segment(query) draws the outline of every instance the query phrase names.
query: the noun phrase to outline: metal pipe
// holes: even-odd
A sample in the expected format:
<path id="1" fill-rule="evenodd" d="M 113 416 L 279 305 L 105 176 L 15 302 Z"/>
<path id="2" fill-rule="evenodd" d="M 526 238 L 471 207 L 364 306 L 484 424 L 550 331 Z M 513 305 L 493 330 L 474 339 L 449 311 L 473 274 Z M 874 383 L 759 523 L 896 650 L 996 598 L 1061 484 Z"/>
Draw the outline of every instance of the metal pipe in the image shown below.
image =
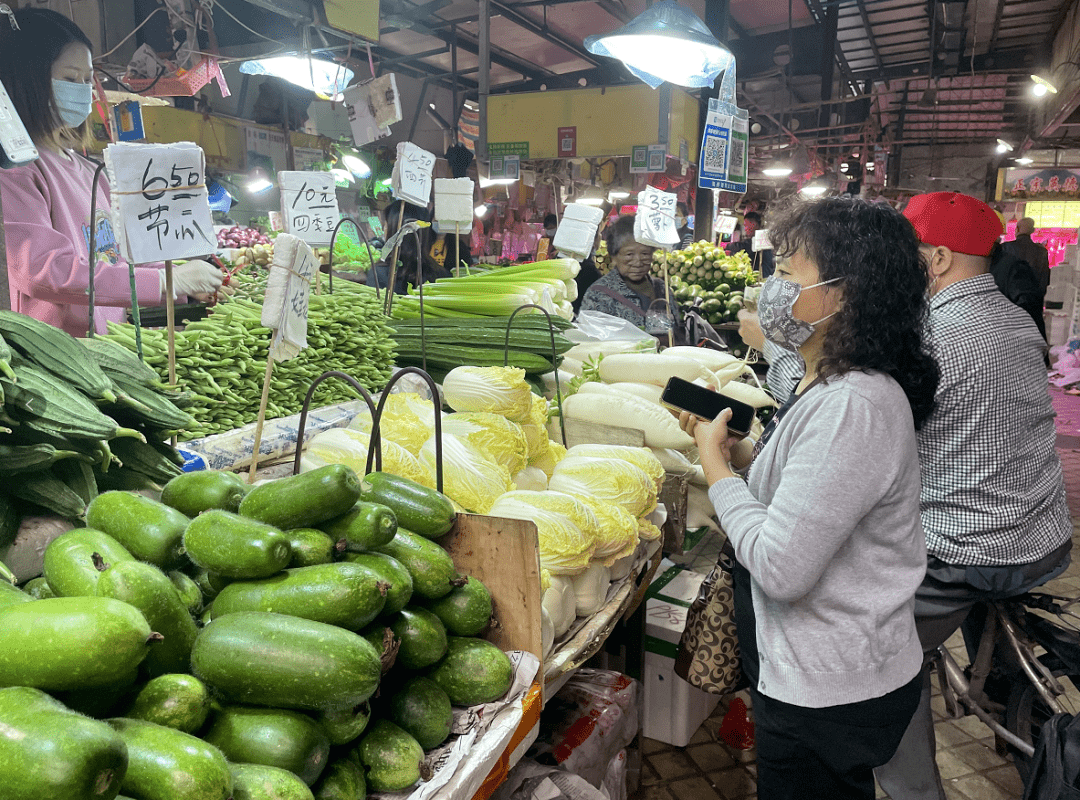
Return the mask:
<path id="1" fill-rule="evenodd" d="M 480 70 L 479 75 L 479 135 L 477 145 L 477 160 L 487 160 L 488 154 L 488 99 L 490 92 L 490 57 L 491 47 L 490 34 L 491 12 L 491 0 L 480 0 L 479 17 L 479 51 L 478 58 Z"/>

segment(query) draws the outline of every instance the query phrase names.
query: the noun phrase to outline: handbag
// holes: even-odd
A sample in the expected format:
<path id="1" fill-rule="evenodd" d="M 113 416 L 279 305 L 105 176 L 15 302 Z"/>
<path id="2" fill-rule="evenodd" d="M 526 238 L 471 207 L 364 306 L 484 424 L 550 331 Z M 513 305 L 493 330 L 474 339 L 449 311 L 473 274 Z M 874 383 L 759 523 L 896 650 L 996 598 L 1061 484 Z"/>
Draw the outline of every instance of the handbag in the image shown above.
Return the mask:
<path id="1" fill-rule="evenodd" d="M 678 646 L 674 669 L 677 675 L 692 685 L 711 694 L 726 695 L 736 690 L 740 685 L 742 674 L 734 611 L 734 585 L 732 573 L 735 561 L 734 549 L 729 541 L 725 541 L 716 564 L 701 585 L 698 595 L 688 610 L 685 627 Z"/>

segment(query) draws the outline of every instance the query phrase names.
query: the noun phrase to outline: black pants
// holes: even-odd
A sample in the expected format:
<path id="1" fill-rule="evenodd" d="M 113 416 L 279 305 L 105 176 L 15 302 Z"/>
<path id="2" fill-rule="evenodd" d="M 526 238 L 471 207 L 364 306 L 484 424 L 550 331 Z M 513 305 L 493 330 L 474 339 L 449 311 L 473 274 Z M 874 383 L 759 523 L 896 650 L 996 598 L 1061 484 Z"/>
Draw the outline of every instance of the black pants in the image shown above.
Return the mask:
<path id="1" fill-rule="evenodd" d="M 782 702 L 757 692 L 758 660 L 754 613 L 751 597 L 749 572 L 738 564 L 734 571 L 736 619 L 744 674 L 750 681 L 757 751 L 757 792 L 760 800 L 873 800 L 875 793 L 873 769 L 887 762 L 893 755 L 918 705 L 921 692 L 921 675 L 915 676 L 908 684 L 881 697 L 849 704 L 820 708 L 807 708 Z"/>

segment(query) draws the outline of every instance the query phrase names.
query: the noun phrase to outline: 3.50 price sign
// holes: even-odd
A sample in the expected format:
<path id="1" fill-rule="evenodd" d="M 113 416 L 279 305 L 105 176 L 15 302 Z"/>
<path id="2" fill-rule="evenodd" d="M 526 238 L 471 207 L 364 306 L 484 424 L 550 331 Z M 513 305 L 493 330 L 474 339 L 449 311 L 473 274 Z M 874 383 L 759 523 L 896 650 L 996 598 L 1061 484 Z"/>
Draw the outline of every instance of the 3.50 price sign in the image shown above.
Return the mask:
<path id="1" fill-rule="evenodd" d="M 217 246 L 205 182 L 205 161 L 202 149 L 189 141 L 167 145 L 122 143 L 109 145 L 104 152 L 110 178 L 113 212 L 116 219 L 120 251 L 130 263 L 146 263 L 203 256 L 216 250 Z"/>

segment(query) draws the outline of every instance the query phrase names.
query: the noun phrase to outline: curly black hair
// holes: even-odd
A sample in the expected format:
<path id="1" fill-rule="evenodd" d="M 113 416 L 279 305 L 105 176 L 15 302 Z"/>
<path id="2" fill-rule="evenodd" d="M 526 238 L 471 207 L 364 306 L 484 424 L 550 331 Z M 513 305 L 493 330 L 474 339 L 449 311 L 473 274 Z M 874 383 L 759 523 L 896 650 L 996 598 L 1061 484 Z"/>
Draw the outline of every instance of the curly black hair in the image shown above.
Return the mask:
<path id="1" fill-rule="evenodd" d="M 885 372 L 898 382 L 908 398 L 917 430 L 931 413 L 939 377 L 938 367 L 925 340 L 927 304 L 927 271 L 919 251 L 919 241 L 908 219 L 888 205 L 845 196 L 794 202 L 770 212 L 769 237 L 779 258 L 789 256 L 800 250 L 818 267 L 821 282 L 842 278 L 844 302 L 832 320 L 822 347 L 819 375 L 826 379 L 854 370 Z"/>

